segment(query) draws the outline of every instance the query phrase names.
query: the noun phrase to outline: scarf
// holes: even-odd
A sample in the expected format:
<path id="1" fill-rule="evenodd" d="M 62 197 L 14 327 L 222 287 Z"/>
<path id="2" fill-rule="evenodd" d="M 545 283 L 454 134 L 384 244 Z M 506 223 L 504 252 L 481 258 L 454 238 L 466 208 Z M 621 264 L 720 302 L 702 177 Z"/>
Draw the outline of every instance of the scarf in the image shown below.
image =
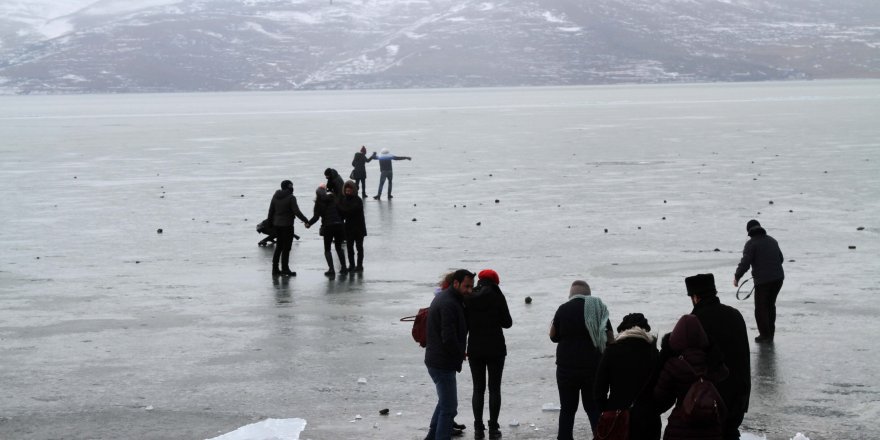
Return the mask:
<path id="1" fill-rule="evenodd" d="M 569 301 L 580 298 L 584 300 L 584 314 L 585 322 L 589 335 L 594 346 L 600 353 L 604 352 L 607 341 L 606 325 L 610 318 L 609 312 L 606 306 L 599 298 L 583 295 L 575 295 L 570 297 Z"/>

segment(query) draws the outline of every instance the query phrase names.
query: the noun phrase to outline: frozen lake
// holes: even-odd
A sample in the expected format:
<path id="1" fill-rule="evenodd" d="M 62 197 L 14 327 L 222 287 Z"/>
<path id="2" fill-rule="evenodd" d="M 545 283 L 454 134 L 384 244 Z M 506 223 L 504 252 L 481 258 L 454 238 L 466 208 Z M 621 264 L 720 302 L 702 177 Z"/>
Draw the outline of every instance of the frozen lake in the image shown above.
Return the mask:
<path id="1" fill-rule="evenodd" d="M 750 218 L 757 218 L 780 243 L 786 259 L 775 346 L 752 346 L 753 393 L 743 430 L 775 440 L 803 432 L 813 439 L 880 439 L 880 355 L 873 347 L 880 332 L 880 81 L 397 91 L 0 97 L 0 439 L 205 439 L 269 417 L 307 419 L 301 439 L 423 439 L 436 397 L 408 324 L 397 321 L 429 303 L 436 279 L 449 268 L 496 269 L 515 321 L 509 332 L 501 418 L 504 439 L 555 439 L 556 413 L 541 412 L 544 403 L 558 403 L 548 324 L 574 278 L 586 279 L 609 306 L 615 327 L 626 313 L 643 312 L 661 335 L 691 309 L 682 279 L 695 273 L 714 272 L 722 300 L 742 310 L 752 338 L 757 334 L 751 301 L 737 302 L 731 282 Z M 320 237 L 298 225 L 291 264 L 300 276 L 289 280 L 270 277 L 272 248 L 258 248 L 254 225 L 266 215 L 269 199 L 281 180 L 292 179 L 301 207 L 310 215 L 314 191 L 328 165 L 348 176 L 352 154 L 362 145 L 414 158 L 395 164 L 394 201 L 367 200 L 366 270 L 362 276 L 326 279 Z M 459 421 L 472 424 L 468 367 L 459 377 Z M 368 165 L 368 194 L 377 191 L 378 165 Z M 588 438 L 586 417 L 580 412 L 576 427 Z"/>

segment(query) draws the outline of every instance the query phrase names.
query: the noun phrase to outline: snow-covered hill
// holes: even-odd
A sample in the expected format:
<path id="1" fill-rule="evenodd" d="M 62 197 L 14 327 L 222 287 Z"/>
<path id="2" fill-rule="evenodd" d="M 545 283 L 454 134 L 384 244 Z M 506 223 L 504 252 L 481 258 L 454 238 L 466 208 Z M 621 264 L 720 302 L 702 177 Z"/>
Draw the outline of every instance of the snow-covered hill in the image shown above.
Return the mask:
<path id="1" fill-rule="evenodd" d="M 0 91 L 19 93 L 265 90 L 353 88 L 549 85 L 633 82 L 727 81 L 776 79 L 880 77 L 880 2 L 869 0 L 267 0 L 71 0 L 0 0 Z"/>

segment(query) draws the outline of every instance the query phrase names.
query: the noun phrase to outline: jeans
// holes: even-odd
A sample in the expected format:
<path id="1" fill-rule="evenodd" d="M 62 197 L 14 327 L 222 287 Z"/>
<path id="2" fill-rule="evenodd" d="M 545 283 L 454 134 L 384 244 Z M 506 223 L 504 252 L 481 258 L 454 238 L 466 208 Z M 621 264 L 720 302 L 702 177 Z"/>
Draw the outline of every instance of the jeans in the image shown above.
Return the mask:
<path id="1" fill-rule="evenodd" d="M 388 195 L 391 196 L 392 190 L 392 185 L 393 171 L 381 171 L 380 177 L 380 181 L 377 196 L 381 196 L 386 179 L 387 179 L 388 183 Z"/>
<path id="2" fill-rule="evenodd" d="M 775 302 L 783 284 L 783 280 L 768 282 L 769 283 L 756 284 L 754 296 L 755 300 L 755 317 L 760 336 L 772 339 L 775 333 L 776 307 Z"/>
<path id="3" fill-rule="evenodd" d="M 489 406 L 489 417 L 488 424 L 491 429 L 499 429 L 498 420 L 501 403 L 501 382 L 505 359 L 504 355 L 496 358 L 489 358 L 485 359 L 470 357 L 468 361 L 471 370 L 473 381 L 473 389 L 472 404 L 476 430 L 483 426 L 483 415 L 484 399 L 487 383 L 486 377 L 488 372 Z"/>
<path id="4" fill-rule="evenodd" d="M 293 226 L 276 226 L 275 229 L 277 233 L 277 241 L 275 250 L 273 256 L 273 270 L 278 269 L 279 259 L 281 264 L 281 271 L 289 271 L 289 259 L 294 232 Z"/>
<path id="5" fill-rule="evenodd" d="M 456 376 L 457 372 L 453 370 L 446 370 L 428 367 L 428 372 L 432 379 L 435 385 L 438 397 L 438 402 L 435 408 L 430 424 L 429 433 L 427 438 L 435 440 L 449 440 L 451 436 L 453 428 L 453 420 L 457 413 L 457 389 Z"/>
<path id="6" fill-rule="evenodd" d="M 573 432 L 575 415 L 577 411 L 580 397 L 590 422 L 591 428 L 595 432 L 600 413 L 599 407 L 593 397 L 593 383 L 595 372 L 591 370 L 567 369 L 557 367 L 556 375 L 561 407 L 559 418 L 558 440 L 573 440 Z"/>

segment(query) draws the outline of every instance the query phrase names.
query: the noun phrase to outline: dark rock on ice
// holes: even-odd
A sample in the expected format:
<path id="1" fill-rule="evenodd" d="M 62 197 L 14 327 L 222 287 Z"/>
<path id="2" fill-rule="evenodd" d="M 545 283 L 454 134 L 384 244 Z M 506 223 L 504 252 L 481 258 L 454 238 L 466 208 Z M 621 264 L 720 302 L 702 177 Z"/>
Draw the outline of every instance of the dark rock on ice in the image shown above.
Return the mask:
<path id="1" fill-rule="evenodd" d="M 162 234 L 163 233 L 163 229 L 162 228 L 160 228 L 156 231 L 158 234 Z"/>
<path id="2" fill-rule="evenodd" d="M 531 304 L 532 302 L 532 298 L 530 296 L 526 296 L 528 297 L 525 297 L 525 303 L 527 304 Z"/>
<path id="3" fill-rule="evenodd" d="M 481 226 L 481 222 L 477 222 L 476 225 L 477 226 Z"/>
<path id="4" fill-rule="evenodd" d="M 852 245 L 851 244 L 848 248 L 852 250 L 856 249 L 856 246 Z"/>
<path id="5" fill-rule="evenodd" d="M 861 226 L 856 228 L 858 229 L 856 230 L 861 231 L 865 229 L 866 228 Z"/>
<path id="6" fill-rule="evenodd" d="M 389 414 L 389 409 L 387 408 L 383 409 L 382 408 L 379 412 L 379 414 L 385 416 Z"/>

